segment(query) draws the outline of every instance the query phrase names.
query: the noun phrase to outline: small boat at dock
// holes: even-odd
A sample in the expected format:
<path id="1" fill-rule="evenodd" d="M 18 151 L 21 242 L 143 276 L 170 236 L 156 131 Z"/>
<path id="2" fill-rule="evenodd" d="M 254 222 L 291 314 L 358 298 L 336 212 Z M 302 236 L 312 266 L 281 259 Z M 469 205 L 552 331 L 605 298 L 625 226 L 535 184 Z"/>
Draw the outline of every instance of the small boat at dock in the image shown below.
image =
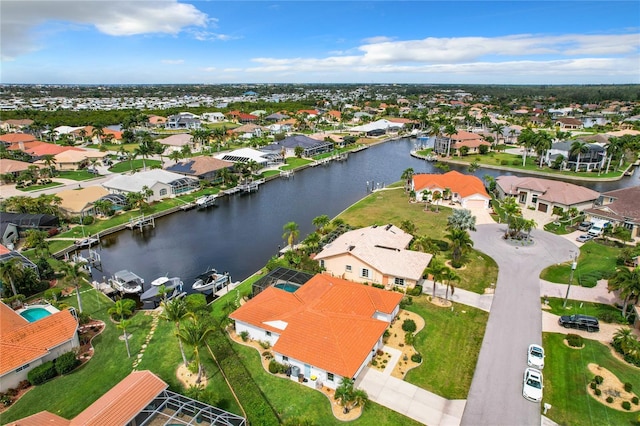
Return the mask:
<path id="1" fill-rule="evenodd" d="M 183 281 L 178 277 L 170 277 L 164 276 L 156 279 L 151 282 L 151 287 L 142 294 L 140 298 L 143 303 L 149 303 L 157 305 L 163 297 L 168 301 L 183 294 Z M 165 289 L 164 297 L 159 293 L 163 285 Z"/>
<path id="2" fill-rule="evenodd" d="M 116 290 L 122 293 L 129 294 L 137 294 L 142 292 L 144 281 L 143 279 L 134 273 L 127 270 L 122 270 L 115 273 L 109 280 L 109 284 Z"/>
<path id="3" fill-rule="evenodd" d="M 194 203 L 197 208 L 206 208 L 214 205 L 216 202 L 217 195 L 212 194 L 208 195 L 207 195 L 197 198 Z"/>
<path id="4" fill-rule="evenodd" d="M 192 289 L 196 291 L 201 291 L 201 292 L 210 290 L 217 291 L 221 289 L 230 282 L 230 277 L 227 273 L 223 274 L 218 273 L 215 269 L 211 269 L 206 272 L 197 276 L 195 281 L 192 286 Z"/>

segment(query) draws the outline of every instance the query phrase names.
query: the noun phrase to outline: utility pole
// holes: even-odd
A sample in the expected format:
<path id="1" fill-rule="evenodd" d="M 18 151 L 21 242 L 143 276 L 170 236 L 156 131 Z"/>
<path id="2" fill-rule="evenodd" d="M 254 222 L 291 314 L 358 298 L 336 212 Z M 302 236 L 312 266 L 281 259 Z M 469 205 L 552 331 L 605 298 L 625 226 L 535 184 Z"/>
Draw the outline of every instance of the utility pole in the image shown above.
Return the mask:
<path id="1" fill-rule="evenodd" d="M 567 300 L 568 302 L 569 293 L 573 278 L 574 272 L 576 270 L 577 266 L 577 253 L 574 253 L 574 258 L 571 267 L 571 269 L 569 281 L 565 298 L 563 304 L 563 308 L 566 308 Z"/>

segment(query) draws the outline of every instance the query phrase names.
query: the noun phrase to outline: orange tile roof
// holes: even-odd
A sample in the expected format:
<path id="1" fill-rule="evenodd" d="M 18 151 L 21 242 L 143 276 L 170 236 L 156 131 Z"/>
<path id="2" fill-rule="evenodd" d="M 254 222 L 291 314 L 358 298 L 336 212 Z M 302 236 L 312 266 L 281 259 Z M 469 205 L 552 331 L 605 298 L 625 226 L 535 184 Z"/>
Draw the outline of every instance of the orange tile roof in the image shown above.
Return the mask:
<path id="1" fill-rule="evenodd" d="M 70 421 L 47 411 L 42 411 L 40 412 L 16 421 L 7 424 L 9 426 L 70 426 Z"/>
<path id="2" fill-rule="evenodd" d="M 402 298 L 401 294 L 354 283 L 338 278 L 320 274 L 315 276 L 293 294 L 270 286 L 230 315 L 232 319 L 280 334 L 279 338 L 273 347 L 274 351 L 344 377 L 353 377 L 388 326 L 386 322 L 374 318 L 375 312 L 392 313 Z M 284 331 L 278 323 L 286 323 Z"/>
<path id="3" fill-rule="evenodd" d="M 7 247 L 1 244 L 0 245 L 0 256 L 3 255 L 7 254 L 11 252 Z M 1 327 L 1 322 L 0 325 Z"/>
<path id="4" fill-rule="evenodd" d="M 0 374 L 4 374 L 46 354 L 49 349 L 59 345 L 73 338 L 77 329 L 77 321 L 69 310 L 63 310 L 32 323 L 25 320 L 8 306 L 0 303 L 0 358 L 3 362 L 0 366 Z"/>
<path id="5" fill-rule="evenodd" d="M 123 425 L 127 424 L 156 397 L 164 390 L 168 388 L 167 384 L 148 370 L 134 371 L 69 422 L 71 425 L 94 426 L 102 426 Z"/>
<path id="6" fill-rule="evenodd" d="M 425 189 L 434 188 L 438 188 L 442 189 L 449 188 L 452 192 L 460 194 L 463 198 L 475 194 L 479 194 L 489 198 L 483 183 L 479 178 L 471 175 L 465 175 L 456 171 L 451 171 L 444 174 L 418 174 L 413 176 L 414 191 L 419 192 Z"/>
<path id="7" fill-rule="evenodd" d="M 9 134 L 0 135 L 0 141 L 7 142 L 12 144 L 20 142 L 28 142 L 37 140 L 35 136 L 29 134 L 19 133 L 7 133 Z"/>
<path id="8" fill-rule="evenodd" d="M 74 147 L 57 145 L 55 144 L 43 142 L 39 142 L 35 144 L 27 146 L 27 144 L 25 144 L 23 151 L 33 156 L 56 155 L 66 151 L 72 150 L 79 151 L 84 151 L 83 149 Z"/>

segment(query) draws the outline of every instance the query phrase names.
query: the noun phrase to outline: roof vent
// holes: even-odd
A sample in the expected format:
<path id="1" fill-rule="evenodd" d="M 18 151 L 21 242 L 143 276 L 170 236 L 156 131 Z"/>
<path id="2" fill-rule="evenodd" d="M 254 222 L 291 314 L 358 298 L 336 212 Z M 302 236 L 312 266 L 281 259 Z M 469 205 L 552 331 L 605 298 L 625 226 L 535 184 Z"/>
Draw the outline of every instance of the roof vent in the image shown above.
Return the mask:
<path id="1" fill-rule="evenodd" d="M 385 228 L 386 231 L 387 229 L 387 231 L 393 226 L 392 224 L 388 224 Z"/>

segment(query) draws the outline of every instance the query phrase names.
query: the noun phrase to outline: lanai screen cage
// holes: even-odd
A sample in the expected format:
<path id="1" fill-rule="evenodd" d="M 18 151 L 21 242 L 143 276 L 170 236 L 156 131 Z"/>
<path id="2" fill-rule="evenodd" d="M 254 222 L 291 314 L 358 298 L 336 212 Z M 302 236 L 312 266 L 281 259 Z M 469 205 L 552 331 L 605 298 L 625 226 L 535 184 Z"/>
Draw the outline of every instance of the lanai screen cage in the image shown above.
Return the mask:
<path id="1" fill-rule="evenodd" d="M 285 285 L 300 287 L 312 278 L 314 274 L 281 267 L 278 267 L 265 276 L 254 283 L 252 287 L 252 297 L 256 296 L 265 289 L 271 286 L 277 285 L 280 286 L 287 286 Z"/>

